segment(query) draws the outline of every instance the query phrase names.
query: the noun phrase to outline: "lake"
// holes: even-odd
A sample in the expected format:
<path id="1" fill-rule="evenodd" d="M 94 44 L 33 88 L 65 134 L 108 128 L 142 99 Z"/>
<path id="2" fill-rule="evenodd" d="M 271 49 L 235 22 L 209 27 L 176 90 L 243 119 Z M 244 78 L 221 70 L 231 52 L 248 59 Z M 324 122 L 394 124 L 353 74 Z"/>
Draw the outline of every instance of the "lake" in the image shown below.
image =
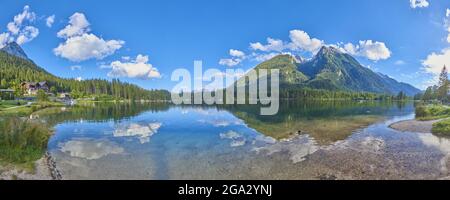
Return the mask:
<path id="1" fill-rule="evenodd" d="M 450 162 L 450 139 L 436 137 L 429 133 L 411 133 L 394 131 L 388 127 L 391 123 L 414 118 L 414 107 L 413 103 L 355 102 L 332 101 L 326 102 L 296 102 L 287 101 L 281 102 L 279 114 L 273 116 L 259 116 L 259 106 L 174 106 L 166 104 L 112 104 L 91 104 L 80 107 L 57 108 L 58 112 L 46 112 L 39 117 L 54 127 L 55 133 L 49 142 L 48 149 L 64 179 L 271 179 L 438 179 L 450 176 L 447 167 Z"/>

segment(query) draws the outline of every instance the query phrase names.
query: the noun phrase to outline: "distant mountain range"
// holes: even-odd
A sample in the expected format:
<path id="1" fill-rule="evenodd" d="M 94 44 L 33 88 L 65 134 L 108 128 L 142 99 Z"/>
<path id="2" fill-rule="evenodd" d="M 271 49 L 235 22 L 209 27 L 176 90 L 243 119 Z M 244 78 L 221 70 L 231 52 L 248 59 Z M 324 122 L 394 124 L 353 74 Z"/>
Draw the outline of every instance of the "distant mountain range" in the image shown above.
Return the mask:
<path id="1" fill-rule="evenodd" d="M 280 88 L 305 87 L 313 89 L 322 89 L 336 91 L 368 92 L 395 95 L 402 91 L 410 97 L 422 91 L 406 83 L 399 82 L 383 74 L 374 72 L 368 68 L 363 66 L 354 58 L 348 54 L 342 52 L 335 48 L 323 46 L 320 50 L 312 59 L 306 60 L 298 56 L 286 55 L 279 55 L 256 66 L 255 69 L 280 69 Z M 26 61 L 31 62 L 19 67 L 28 66 L 28 69 L 34 70 L 38 73 L 46 74 L 53 79 L 61 80 L 47 72 L 33 63 L 22 49 L 17 43 L 13 42 L 0 49 L 0 51 L 5 52 L 9 55 L 20 58 Z"/>
<path id="2" fill-rule="evenodd" d="M 255 69 L 280 69 L 280 88 L 289 87 L 306 87 L 314 89 L 322 89 L 336 91 L 336 90 L 360 92 L 369 92 L 395 95 L 402 91 L 410 97 L 422 91 L 408 84 L 399 82 L 385 75 L 374 72 L 368 68 L 363 66 L 354 58 L 350 55 L 342 52 L 334 47 L 327 47 L 323 46 L 320 50 L 312 59 L 306 61 L 295 56 L 289 55 L 279 55 L 256 66 Z"/>

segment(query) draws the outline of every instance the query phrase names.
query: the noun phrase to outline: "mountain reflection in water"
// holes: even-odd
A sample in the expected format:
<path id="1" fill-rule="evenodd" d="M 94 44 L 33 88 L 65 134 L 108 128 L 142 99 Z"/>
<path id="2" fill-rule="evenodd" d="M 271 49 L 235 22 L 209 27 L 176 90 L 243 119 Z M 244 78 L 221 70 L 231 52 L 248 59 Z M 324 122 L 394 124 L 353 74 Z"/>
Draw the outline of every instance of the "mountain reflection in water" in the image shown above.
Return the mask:
<path id="1" fill-rule="evenodd" d="M 167 104 L 95 104 L 55 111 L 48 110 L 40 114 L 40 119 L 55 127 L 55 135 L 51 138 L 48 147 L 57 164 L 58 168 L 66 179 L 320 179 L 325 178 L 352 179 L 413 178 L 436 178 L 447 177 L 448 147 L 449 141 L 429 134 L 401 133 L 388 128 L 389 123 L 413 117 L 414 107 L 411 103 L 401 104 L 389 102 L 354 102 L 329 101 L 325 102 L 282 102 L 279 113 L 274 116 L 261 116 L 259 106 L 174 106 Z"/>

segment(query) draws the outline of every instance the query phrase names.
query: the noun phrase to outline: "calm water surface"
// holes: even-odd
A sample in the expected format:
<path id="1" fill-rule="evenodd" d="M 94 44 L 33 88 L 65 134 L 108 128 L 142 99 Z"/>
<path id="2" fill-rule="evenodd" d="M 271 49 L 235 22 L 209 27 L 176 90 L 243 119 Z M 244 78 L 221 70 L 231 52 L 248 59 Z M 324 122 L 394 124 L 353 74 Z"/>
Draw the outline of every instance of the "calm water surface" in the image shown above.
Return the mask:
<path id="1" fill-rule="evenodd" d="M 450 176 L 447 167 L 450 162 L 450 140 L 437 137 L 429 133 L 403 133 L 387 128 L 391 123 L 414 118 L 414 106 L 410 104 L 398 104 L 374 102 L 283 102 L 278 116 L 260 116 L 258 106 L 220 107 L 183 107 L 160 104 L 95 104 L 84 107 L 65 108 L 62 112 L 50 112 L 40 117 L 55 127 L 55 135 L 51 138 L 48 147 L 64 179 L 438 179 Z"/>

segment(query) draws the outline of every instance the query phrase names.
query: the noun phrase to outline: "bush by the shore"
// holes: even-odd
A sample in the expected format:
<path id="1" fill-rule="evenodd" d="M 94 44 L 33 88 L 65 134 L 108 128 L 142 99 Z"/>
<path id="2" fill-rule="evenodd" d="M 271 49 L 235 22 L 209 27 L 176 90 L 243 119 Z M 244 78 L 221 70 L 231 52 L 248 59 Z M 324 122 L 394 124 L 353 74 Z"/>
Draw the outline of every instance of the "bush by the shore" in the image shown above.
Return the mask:
<path id="1" fill-rule="evenodd" d="M 444 120 L 433 124 L 432 133 L 436 135 L 443 136 L 450 136 L 450 119 L 446 120 Z"/>
<path id="2" fill-rule="evenodd" d="M 422 105 L 417 105 L 416 108 L 415 112 L 416 114 L 416 119 L 426 121 L 426 120 L 430 120 L 441 119 L 450 117 L 450 107 L 445 106 L 441 105 L 426 105 L 428 106 Z"/>
<path id="3" fill-rule="evenodd" d="M 15 117 L 9 118 L 0 120 L 0 162 L 19 165 L 32 169 L 34 162 L 42 157 L 46 150 L 48 140 L 51 134 L 51 130 L 44 125 L 34 122 Z"/>

